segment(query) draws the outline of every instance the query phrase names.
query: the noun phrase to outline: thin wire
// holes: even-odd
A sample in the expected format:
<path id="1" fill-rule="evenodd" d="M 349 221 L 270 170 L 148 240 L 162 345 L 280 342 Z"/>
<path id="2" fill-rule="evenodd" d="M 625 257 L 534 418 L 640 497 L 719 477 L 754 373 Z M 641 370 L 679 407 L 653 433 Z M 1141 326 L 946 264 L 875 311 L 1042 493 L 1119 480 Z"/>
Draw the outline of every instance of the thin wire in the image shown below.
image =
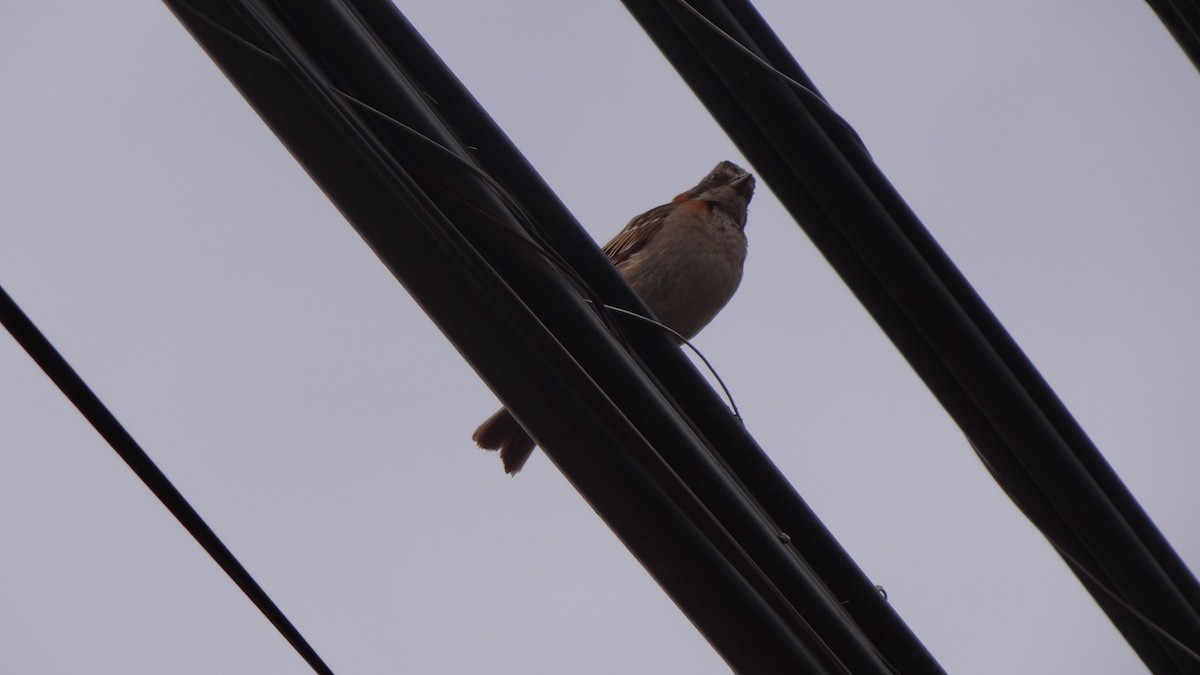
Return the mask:
<path id="1" fill-rule="evenodd" d="M 853 127 L 819 94 L 780 70 L 737 40 L 685 0 L 674 0 L 699 20 L 707 27 L 762 68 L 778 77 L 796 89 L 806 98 L 817 103 L 824 110 L 830 114 L 852 134 L 865 149 L 865 145 Z"/>
<path id="2" fill-rule="evenodd" d="M 511 192 L 488 172 L 437 141 L 383 111 L 330 83 L 321 78 L 320 85 L 353 105 L 406 133 L 485 182 L 505 202 L 531 239 L 515 237 L 519 244 L 532 247 L 534 251 L 548 260 L 571 278 L 579 290 L 589 297 L 594 307 L 603 305 L 599 296 L 575 269 L 549 243 L 542 227 Z M 180 0 L 181 5 L 211 27 L 265 59 L 281 68 L 286 67 L 280 58 L 216 21 L 184 0 Z M 480 214 L 499 226 L 500 230 L 507 234 L 516 234 L 511 228 L 491 214 L 481 210 Z M 447 188 L 446 193 L 466 204 L 472 203 Z M 605 321 L 612 328 L 619 328 L 614 324 Z"/>
<path id="3" fill-rule="evenodd" d="M 1149 629 L 1175 646 L 1196 662 L 1200 663 L 1200 654 L 1195 651 L 1135 607 L 1100 578 L 1051 536 L 1043 530 L 1044 535 L 1053 548 L 1076 570 L 1083 574 L 1107 595 L 1140 621 Z M 976 445 L 968 438 L 968 443 L 982 463 L 994 475 L 998 474 L 992 465 Z M 998 481 L 1005 494 L 1027 515 L 1031 512 L 1015 494 Z"/>
<path id="4" fill-rule="evenodd" d="M 1051 545 L 1073 566 L 1085 575 L 1111 598 L 1143 623 L 1153 632 L 1157 634 L 1185 653 L 1190 658 L 1200 664 L 1200 654 L 1195 651 L 1144 614 L 1108 586 L 1091 571 L 1051 538 L 1047 538 Z"/>
<path id="5" fill-rule="evenodd" d="M 8 294 L 0 286 L 0 321 L 37 364 L 170 512 L 317 673 L 332 675 L 332 671 L 252 576 L 115 417 Z"/>
<path id="6" fill-rule="evenodd" d="M 669 333 L 690 349 L 703 363 L 719 384 L 729 402 L 733 414 L 740 422 L 745 423 L 729 389 L 716 370 L 702 352 L 697 348 L 685 337 L 670 327 L 656 320 L 629 310 L 606 304 L 601 305 L 604 310 L 634 318 L 657 327 Z"/>
<path id="7" fill-rule="evenodd" d="M 457 153 L 419 131 L 349 93 L 330 83 L 322 81 L 321 84 L 329 91 L 338 95 L 348 102 L 397 127 L 459 165 L 483 180 L 491 187 L 512 207 L 519 211 L 524 225 L 532 225 L 536 222 L 523 206 L 507 189 L 485 170 L 471 163 Z M 181 4 L 210 26 L 277 66 L 285 67 L 281 59 L 216 21 L 185 1 L 181 0 Z"/>
<path id="8" fill-rule="evenodd" d="M 327 82 L 321 81 L 322 86 L 351 103 L 401 129 L 458 164 L 486 182 L 502 196 L 509 205 L 521 211 L 531 224 L 533 220 L 511 193 L 488 173 L 438 142 L 362 100 Z M 285 67 L 281 59 L 216 21 L 186 1 L 180 1 L 182 5 L 211 27 L 256 53 L 259 56 L 280 67 Z"/>
<path id="9" fill-rule="evenodd" d="M 645 321 L 655 323 L 673 334 L 699 357 L 723 389 L 737 419 L 745 423 L 729 390 L 712 365 L 694 345 L 669 327 L 638 314 L 607 305 L 574 268 L 548 243 L 540 225 L 519 200 L 488 172 L 470 162 L 454 151 L 383 111 L 328 82 L 322 81 L 323 86 L 353 105 L 407 133 L 482 180 L 501 197 L 534 240 L 516 238 L 523 245 L 532 246 L 534 250 L 572 278 L 578 288 L 589 297 L 584 300 L 594 306 L 627 313 Z M 281 59 L 216 21 L 188 3 L 182 2 L 188 9 L 211 27 L 280 67 L 284 66 Z M 480 213 L 501 226 L 502 231 L 511 233 L 511 229 L 485 211 Z M 447 190 L 448 194 L 458 197 L 453 191 Z M 801 84 L 794 83 L 807 91 Z M 610 323 L 610 327 L 618 328 Z"/>

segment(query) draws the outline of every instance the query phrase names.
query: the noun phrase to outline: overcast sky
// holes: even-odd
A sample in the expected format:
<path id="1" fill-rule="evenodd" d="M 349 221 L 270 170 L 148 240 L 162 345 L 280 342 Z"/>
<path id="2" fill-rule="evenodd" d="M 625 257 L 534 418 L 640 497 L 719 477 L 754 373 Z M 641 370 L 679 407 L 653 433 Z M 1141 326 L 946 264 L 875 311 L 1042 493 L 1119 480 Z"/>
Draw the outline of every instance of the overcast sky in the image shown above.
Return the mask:
<path id="1" fill-rule="evenodd" d="M 0 281 L 258 579 L 337 673 L 727 673 L 723 662 L 540 452 L 517 479 L 505 478 L 496 457 L 474 449 L 469 435 L 497 402 L 167 10 L 158 2 L 8 2 L 0 16 Z M 1200 228 L 1200 77 L 1145 4 L 1136 0 L 984 3 L 772 0 L 758 7 L 827 97 L 862 136 L 879 164 L 1036 364 L 1190 566 L 1200 565 L 1200 455 L 1195 446 Z M 945 668 L 975 675 L 1143 672 L 1140 662 L 1051 548 L 997 488 L 949 418 L 764 185 L 751 205 L 746 279 L 732 303 L 696 341 L 730 386 L 753 434 Z M 8 673 L 305 673 L 305 665 L 9 337 L 0 336 L 0 671 Z M 720 159 L 744 161 L 619 3 L 422 1 L 400 6 L 601 244 L 633 216 L 690 186 Z"/>

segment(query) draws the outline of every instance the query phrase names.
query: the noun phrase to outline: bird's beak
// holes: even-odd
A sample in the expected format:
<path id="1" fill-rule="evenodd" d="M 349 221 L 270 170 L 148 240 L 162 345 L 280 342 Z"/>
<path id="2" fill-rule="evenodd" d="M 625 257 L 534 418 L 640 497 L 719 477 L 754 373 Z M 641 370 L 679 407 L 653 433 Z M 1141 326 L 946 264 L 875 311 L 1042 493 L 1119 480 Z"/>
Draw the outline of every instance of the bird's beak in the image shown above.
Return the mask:
<path id="1" fill-rule="evenodd" d="M 740 196 L 744 197 L 748 202 L 753 194 L 755 186 L 755 181 L 753 176 L 748 173 L 744 173 L 730 181 L 729 185 L 737 190 Z"/>

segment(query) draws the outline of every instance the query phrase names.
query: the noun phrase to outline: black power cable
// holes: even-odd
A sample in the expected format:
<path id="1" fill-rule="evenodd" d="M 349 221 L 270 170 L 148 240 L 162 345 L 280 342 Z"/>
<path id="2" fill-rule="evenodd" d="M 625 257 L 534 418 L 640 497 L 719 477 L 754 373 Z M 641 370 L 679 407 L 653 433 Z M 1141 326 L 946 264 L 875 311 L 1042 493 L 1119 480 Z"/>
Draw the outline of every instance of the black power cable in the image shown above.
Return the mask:
<path id="1" fill-rule="evenodd" d="M 316 673 L 332 675 L 332 671 L 279 608 L 171 482 L 7 293 L 0 287 L 0 321 L 30 356 L 143 482 L 285 638 Z"/>
<path id="2" fill-rule="evenodd" d="M 735 142 L 962 428 L 999 483 L 1044 533 L 1148 666 L 1156 672 L 1196 672 L 1200 647 L 1200 586 L 1050 388 L 869 157 L 857 136 L 818 99 L 801 69 L 753 7 L 743 0 L 627 0 L 625 4 Z M 744 477 L 758 496 L 768 499 L 771 491 Z M 821 574 L 836 588 L 837 571 Z M 736 456 L 725 457 L 741 473 Z"/>
<path id="3" fill-rule="evenodd" d="M 711 454 L 715 440 L 698 433 L 697 414 L 728 421 L 723 442 L 766 457 L 667 335 L 628 321 L 616 337 L 598 306 L 646 309 L 525 161 L 391 4 L 382 0 L 286 2 L 167 1 L 172 9 L 391 270 L 538 441 L 542 448 L 726 660 L 740 672 L 941 672 L 906 628 L 885 653 L 849 618 L 847 604 L 882 608 L 883 624 L 903 625 L 801 501 L 783 533 L 751 493 Z M 798 550 L 811 543 L 847 563 L 840 592 L 832 592 Z"/>
<path id="4" fill-rule="evenodd" d="M 1200 3 L 1196 0 L 1146 0 L 1147 4 L 1152 8 L 1196 68 L 1200 69 Z"/>
<path id="5" fill-rule="evenodd" d="M 668 403 L 612 336 L 577 281 L 528 235 L 510 201 L 467 165 L 475 162 L 462 139 L 476 130 L 453 128 L 440 113 L 449 103 L 429 94 L 400 53 L 407 45 L 385 44 L 353 5 L 343 2 L 171 2 L 167 3 L 385 263 L 476 369 L 487 376 L 513 412 L 528 425 L 542 447 L 730 664 L 745 672 L 850 672 L 842 661 L 871 663 L 869 645 L 860 645 L 857 654 L 843 653 L 811 635 L 794 593 L 784 592 L 762 568 L 764 560 L 804 577 L 770 528 L 739 493 L 711 481 L 727 498 L 716 508 L 750 528 L 742 538 L 733 536 L 663 459 L 663 453 L 704 452 Z M 591 243 L 598 270 L 605 264 L 615 287 L 632 294 Z M 836 612 L 838 603 L 817 593 L 805 597 Z M 644 309 L 639 303 L 609 302 L 620 290 L 604 296 L 605 303 Z M 887 672 L 877 660 L 856 672 Z M 377 10 L 396 12 L 389 3 L 378 2 Z M 746 550 L 763 549 L 763 561 Z"/>
<path id="6" fill-rule="evenodd" d="M 736 463 L 739 475 L 756 501 L 763 506 L 780 532 L 787 534 L 793 554 L 802 558 L 857 626 L 840 626 L 839 631 L 863 631 L 887 664 L 903 673 L 941 673 L 940 666 L 793 487 L 705 381 L 670 341 L 636 332 L 627 337 L 642 363 L 671 393 L 673 400 L 692 425 L 702 430 L 709 448 L 718 448 L 725 461 Z M 417 71 L 423 73 L 421 88 L 440 104 L 441 112 L 466 143 L 477 149 L 471 154 L 544 226 L 547 241 L 611 303 L 629 307 L 642 306 L 603 256 L 597 256 L 594 242 L 573 225 L 575 220 L 528 162 L 409 23 L 388 3 L 366 1 L 354 3 L 377 32 Z"/>

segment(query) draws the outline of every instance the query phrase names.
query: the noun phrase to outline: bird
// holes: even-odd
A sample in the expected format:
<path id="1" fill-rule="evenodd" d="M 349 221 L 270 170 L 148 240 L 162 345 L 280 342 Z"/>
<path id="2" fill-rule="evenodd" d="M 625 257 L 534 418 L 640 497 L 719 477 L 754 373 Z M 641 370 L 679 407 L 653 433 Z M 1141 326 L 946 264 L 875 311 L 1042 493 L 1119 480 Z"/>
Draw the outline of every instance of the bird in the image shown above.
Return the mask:
<path id="1" fill-rule="evenodd" d="M 733 162 L 722 161 L 694 187 L 674 197 L 670 202 L 651 209 L 631 219 L 602 249 L 611 262 L 661 323 L 690 340 L 728 303 L 740 284 L 748 248 L 745 233 L 749 204 L 755 188 L 755 178 Z M 536 443 L 504 407 L 480 425 L 471 438 L 484 450 L 498 450 L 506 474 L 515 475 L 531 456 Z"/>

